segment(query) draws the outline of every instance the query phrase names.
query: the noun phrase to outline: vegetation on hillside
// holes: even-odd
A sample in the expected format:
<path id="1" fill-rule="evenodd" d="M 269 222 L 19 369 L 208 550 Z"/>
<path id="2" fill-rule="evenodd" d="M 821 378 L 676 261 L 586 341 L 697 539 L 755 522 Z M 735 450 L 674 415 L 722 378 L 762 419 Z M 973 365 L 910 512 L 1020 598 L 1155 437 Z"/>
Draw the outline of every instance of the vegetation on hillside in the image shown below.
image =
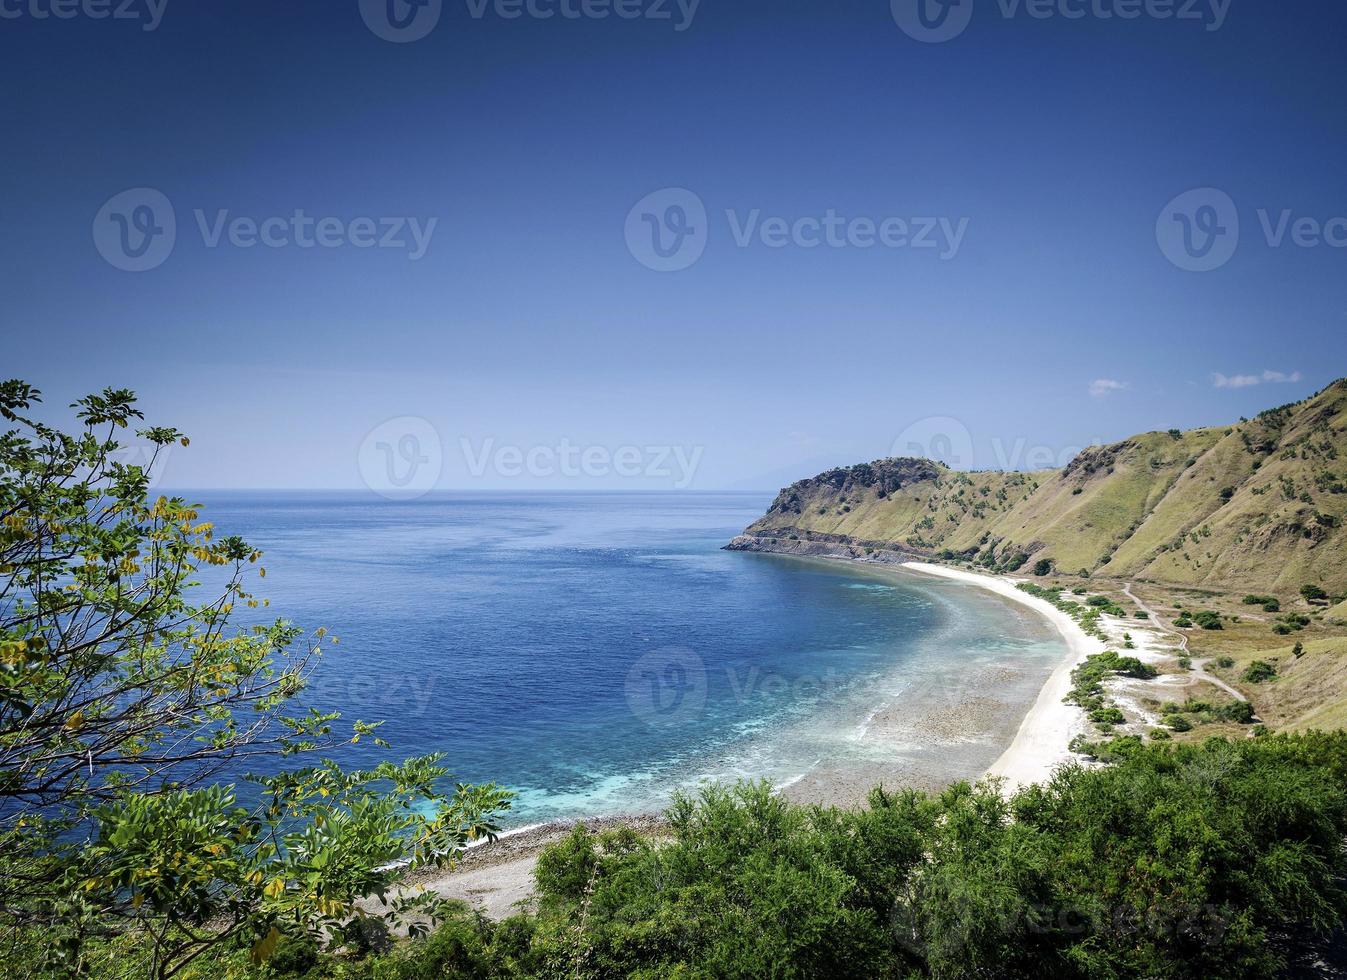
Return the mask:
<path id="1" fill-rule="evenodd" d="M 1038 472 L 956 472 L 925 460 L 897 459 L 834 470 L 787 487 L 747 533 L 755 536 L 846 541 L 969 562 L 992 571 L 1017 571 L 1033 560 L 1033 572 L 1145 578 L 1166 583 L 1277 591 L 1314 587 L 1325 604 L 1347 595 L 1347 531 L 1347 380 L 1341 380 L 1302 402 L 1277 408 L 1227 427 L 1147 433 L 1111 445 L 1086 449 L 1062 470 Z"/>

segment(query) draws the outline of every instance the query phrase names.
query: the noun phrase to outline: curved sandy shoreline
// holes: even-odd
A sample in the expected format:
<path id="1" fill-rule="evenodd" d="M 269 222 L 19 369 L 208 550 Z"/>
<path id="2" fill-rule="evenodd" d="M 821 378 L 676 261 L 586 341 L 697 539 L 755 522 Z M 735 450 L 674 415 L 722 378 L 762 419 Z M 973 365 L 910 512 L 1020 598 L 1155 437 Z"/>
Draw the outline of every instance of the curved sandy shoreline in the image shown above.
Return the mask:
<path id="1" fill-rule="evenodd" d="M 994 592 L 1005 598 L 1035 610 L 1052 622 L 1067 643 L 1068 655 L 1052 672 L 1021 724 L 1012 743 L 990 768 L 987 775 L 1004 778 L 1007 792 L 1049 778 L 1056 767 L 1072 758 L 1068 745 L 1073 738 L 1087 729 L 1080 709 L 1062 701 L 1071 689 L 1071 673 L 1088 655 L 1104 651 L 1103 643 L 1088 636 L 1071 616 L 1052 605 L 1017 588 L 1014 580 L 921 562 L 904 562 L 901 568 L 955 580 Z"/>
<path id="2" fill-rule="evenodd" d="M 1062 701 L 1071 688 L 1071 671 L 1090 654 L 1104 650 L 1104 644 L 1087 636 L 1074 619 L 1051 604 L 1016 588 L 1016 580 L 921 562 L 900 562 L 888 566 L 953 580 L 991 592 L 1036 612 L 1052 623 L 1066 642 L 1068 655 L 1055 667 L 1022 720 L 1011 743 L 985 773 L 1003 779 L 1006 793 L 1049 777 L 1057 766 L 1073 758 L 1068 746 L 1074 736 L 1087 730 L 1081 711 Z M 495 842 L 469 851 L 453 870 L 409 875 L 403 887 L 431 889 L 444 897 L 464 900 L 493 918 L 501 918 L 529 902 L 534 893 L 533 872 L 540 850 L 564 836 L 574 824 L 568 821 L 531 826 L 508 832 Z M 595 829 L 625 825 L 647 833 L 659 833 L 665 828 L 659 816 L 594 818 L 577 822 Z M 858 564 L 877 564 L 859 559 Z"/>

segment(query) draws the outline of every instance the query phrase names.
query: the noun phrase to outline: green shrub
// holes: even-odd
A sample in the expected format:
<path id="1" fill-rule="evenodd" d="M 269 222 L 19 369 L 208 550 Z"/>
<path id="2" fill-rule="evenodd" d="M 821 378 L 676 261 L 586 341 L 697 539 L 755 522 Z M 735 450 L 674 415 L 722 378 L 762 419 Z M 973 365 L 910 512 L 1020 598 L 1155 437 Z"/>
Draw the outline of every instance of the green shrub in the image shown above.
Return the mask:
<path id="1" fill-rule="evenodd" d="M 1259 683 L 1277 677 L 1277 670 L 1273 664 L 1260 660 L 1254 660 L 1245 670 L 1241 676 L 1244 681 L 1250 683 Z"/>
<path id="2" fill-rule="evenodd" d="M 1163 723 L 1169 727 L 1172 731 L 1179 732 L 1186 732 L 1191 730 L 1193 726 L 1183 715 L 1177 714 L 1172 714 L 1163 718 Z"/>
<path id="3" fill-rule="evenodd" d="M 1115 707 L 1111 706 L 1097 709 L 1091 712 L 1089 717 L 1092 722 L 1098 725 L 1112 725 L 1123 724 L 1126 720 L 1122 711 Z"/>
<path id="4" fill-rule="evenodd" d="M 1193 615 L 1192 620 L 1204 630 L 1223 630 L 1223 625 L 1221 619 L 1220 614 L 1211 610 L 1202 610 Z"/>
<path id="5" fill-rule="evenodd" d="M 792 805 L 763 785 L 706 788 L 696 799 L 679 797 L 670 809 L 670 838 L 658 846 L 618 836 L 575 834 L 543 852 L 537 911 L 494 923 L 457 908 L 432 935 L 362 959 L 323 952 L 305 980 L 499 980 L 556 978 L 867 977 L 1269 977 L 1286 973 L 1297 934 L 1332 933 L 1344 921 L 1340 883 L 1347 875 L 1346 733 L 1178 743 L 1158 729 L 1147 739 L 1131 736 L 1072 745 L 1108 765 L 1063 767 L 1050 781 L 1005 797 L 993 786 L 958 783 L 938 794 L 875 791 L 862 811 Z M 276 977 L 279 971 L 249 969 L 245 952 L 194 963 L 197 978 Z"/>
<path id="6" fill-rule="evenodd" d="M 1222 706 L 1216 710 L 1216 716 L 1222 720 L 1229 721 L 1241 724 L 1248 724 L 1253 720 L 1254 712 L 1252 704 L 1247 701 L 1237 701 Z"/>
<path id="7" fill-rule="evenodd" d="M 1218 667 L 1225 669 L 1229 669 L 1235 665 L 1235 660 L 1229 656 L 1222 656 L 1217 658 L 1215 662 Z"/>

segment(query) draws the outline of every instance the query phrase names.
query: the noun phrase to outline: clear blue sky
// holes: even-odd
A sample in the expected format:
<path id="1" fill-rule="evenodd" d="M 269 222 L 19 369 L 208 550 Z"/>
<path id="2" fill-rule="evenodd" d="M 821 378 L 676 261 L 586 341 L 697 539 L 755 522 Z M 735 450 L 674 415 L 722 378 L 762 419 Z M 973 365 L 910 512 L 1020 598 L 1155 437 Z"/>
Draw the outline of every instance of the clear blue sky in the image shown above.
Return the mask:
<path id="1" fill-rule="evenodd" d="M 493 1 L 448 0 L 428 34 L 393 44 L 368 28 L 357 0 L 128 0 L 134 20 L 43 17 L 51 0 L 3 0 L 0 20 L 0 327 L 5 337 L 5 369 L 62 403 L 97 386 L 135 388 L 154 421 L 178 425 L 193 437 L 162 478 L 176 487 L 362 487 L 362 458 L 402 444 L 393 418 L 424 419 L 412 456 L 433 441 L 437 487 L 773 487 L 826 465 L 889 455 L 897 442 L 949 446 L 978 466 L 1041 464 L 1071 448 L 1141 430 L 1224 422 L 1303 396 L 1347 372 L 1347 9 L 1339 0 L 1193 5 L 1201 19 L 1099 17 L 1140 0 L 1066 0 L 1067 12 L 1040 19 L 1012 0 L 966 0 L 973 18 L 956 38 L 927 44 L 901 30 L 903 0 L 703 0 L 690 20 L 673 0 L 669 19 L 560 16 L 581 0 L 534 0 L 542 19 Z M 130 188 L 153 188 L 172 204 L 177 240 L 161 265 L 129 273 L 107 261 L 94 240 L 114 228 L 104 203 Z M 686 187 L 707 210 L 690 216 L 705 252 L 687 268 L 666 273 L 628 247 L 629 213 L 646 194 Z M 1196 187 L 1228 194 L 1240 225 L 1237 251 L 1211 271 L 1188 271 L 1156 239 L 1182 226 L 1167 203 Z M 822 234 L 808 221 L 776 248 L 762 221 L 938 218 L 937 247 L 801 247 Z M 290 218 L 297 209 L 341 228 L 336 247 L 302 248 L 276 226 L 280 247 L 207 242 L 220 210 L 230 218 Z M 355 218 L 437 220 L 423 256 L 409 247 L 357 248 Z M 660 446 L 686 454 L 690 483 L 658 465 Z M 1226 206 L 1191 209 L 1201 235 L 1214 218 L 1229 242 Z M 594 454 L 578 477 L 561 471 L 566 446 Z M 650 205 L 651 221 L 678 224 L 667 196 Z M 759 222 L 745 247 L 735 240 L 740 224 Z M 964 228 L 955 249 L 938 228 Z M 649 15 L 656 0 L 623 0 Z"/>

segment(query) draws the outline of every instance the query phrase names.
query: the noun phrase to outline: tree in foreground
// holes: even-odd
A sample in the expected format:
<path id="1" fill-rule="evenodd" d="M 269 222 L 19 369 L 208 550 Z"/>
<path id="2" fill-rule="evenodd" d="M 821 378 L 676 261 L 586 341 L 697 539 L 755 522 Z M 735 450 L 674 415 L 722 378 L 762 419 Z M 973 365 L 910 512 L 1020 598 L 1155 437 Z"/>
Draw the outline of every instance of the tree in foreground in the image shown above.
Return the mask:
<path id="1" fill-rule="evenodd" d="M 119 436 L 142 416 L 130 391 L 110 389 L 73 403 L 79 427 L 68 433 L 30 416 L 41 394 L 21 381 L 0 383 L 0 411 L 8 428 L 0 438 L 0 944 L 0 957 L 45 974 L 172 977 L 213 948 L 244 943 L 255 962 L 267 959 L 286 935 L 334 943 L 372 919 L 416 933 L 445 910 L 432 896 L 394 897 L 390 862 L 447 863 L 471 840 L 496 833 L 495 815 L 508 806 L 508 794 L 493 786 L 438 789 L 447 773 L 435 755 L 348 772 L 321 756 L 322 750 L 367 736 L 384 748 L 375 723 L 356 721 L 341 735 L 338 715 L 306 705 L 302 696 L 330 638 L 279 620 L 263 625 L 237 626 L 234 609 L 267 604 L 244 589 L 246 575 L 264 575 L 259 553 L 237 536 L 222 536 L 183 498 L 151 497 L 149 474 L 165 448 L 188 440 L 173 428 L 143 427 L 136 434 L 154 448 L 147 466 L 122 463 Z M 249 780 L 246 793 L 222 781 L 276 757 L 295 758 L 295 768 Z M 208 593 L 196 580 L 200 572 L 224 582 Z"/>
<path id="2" fill-rule="evenodd" d="M 312 956 L 272 975 L 277 979 L 418 980 L 446 977 L 480 980 L 575 978 L 923 978 L 1236 978 L 1285 976 L 1289 966 L 1326 960 L 1333 968 L 1305 975 L 1337 975 L 1347 879 L 1347 732 L 1154 746 L 1132 736 L 1114 739 L 1109 767 L 1064 767 L 1050 780 L 1006 798 L 995 783 L 959 783 L 938 794 L 874 791 L 865 810 L 792 805 L 761 783 L 708 789 L 673 803 L 668 836 L 654 842 L 625 829 L 593 833 L 581 828 L 542 853 L 537 864 L 538 910 L 493 924 L 461 910 L 430 936 L 360 960 Z M 211 980 L 248 976 L 241 954 L 212 964 Z"/>

